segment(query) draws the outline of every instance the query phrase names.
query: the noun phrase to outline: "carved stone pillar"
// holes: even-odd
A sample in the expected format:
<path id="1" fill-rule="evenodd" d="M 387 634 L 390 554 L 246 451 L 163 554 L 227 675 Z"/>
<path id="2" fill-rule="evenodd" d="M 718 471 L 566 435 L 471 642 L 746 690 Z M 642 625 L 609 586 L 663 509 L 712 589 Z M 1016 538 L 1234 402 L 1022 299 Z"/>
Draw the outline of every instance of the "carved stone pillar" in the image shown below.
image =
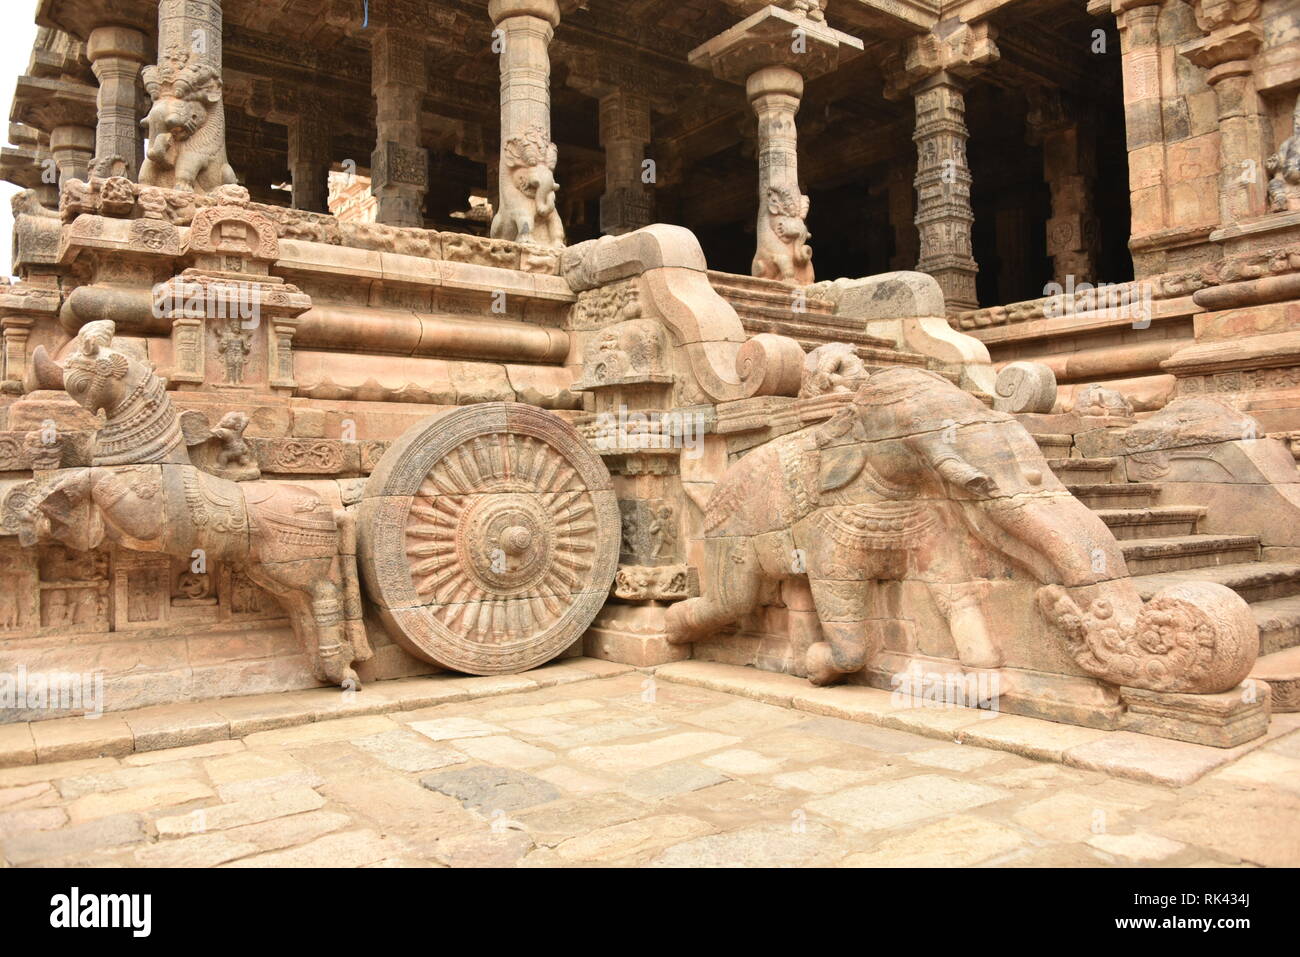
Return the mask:
<path id="1" fill-rule="evenodd" d="M 293 185 L 293 208 L 323 213 L 328 211 L 328 181 L 331 159 L 331 141 L 329 124 L 323 110 L 300 95 L 298 110 L 288 123 L 288 157 Z"/>
<path id="2" fill-rule="evenodd" d="M 1221 226 L 1265 212 L 1266 180 L 1262 167 L 1263 159 L 1269 152 L 1269 123 L 1256 90 L 1251 59 L 1262 44 L 1263 30 L 1258 21 L 1260 6 L 1258 0 L 1240 0 L 1234 3 L 1197 0 L 1195 10 L 1198 24 L 1208 35 L 1179 49 L 1182 54 L 1206 71 L 1205 80 L 1215 92 L 1219 117 L 1219 209 Z"/>
<path id="3" fill-rule="evenodd" d="M 385 26 L 377 31 L 372 43 L 372 90 L 377 102 L 377 145 L 372 157 L 372 191 L 378 200 L 378 223 L 400 226 L 422 226 L 424 222 L 422 209 L 428 186 L 428 153 L 421 145 L 421 102 L 427 86 L 423 44 L 419 36 L 399 26 Z"/>
<path id="4" fill-rule="evenodd" d="M 753 275 L 803 285 L 811 284 L 815 279 L 806 220 L 810 203 L 799 187 L 797 161 L 797 130 L 795 122 L 805 81 L 836 69 L 843 49 L 862 49 L 861 41 L 826 26 L 818 6 L 814 17 L 808 4 L 797 4 L 790 9 L 767 5 L 691 52 L 688 58 L 693 65 L 710 68 L 716 77 L 732 82 L 745 82 L 748 99 L 758 119 L 759 202 Z"/>
<path id="5" fill-rule="evenodd" d="M 87 45 L 87 54 L 99 83 L 95 159 L 106 161 L 118 156 L 125 165 L 125 175 L 132 180 L 137 178 L 143 158 L 143 140 L 139 123 L 145 112 L 140 77 L 141 70 L 146 58 L 144 33 L 139 30 L 117 26 L 106 26 L 91 30 Z"/>
<path id="6" fill-rule="evenodd" d="M 1067 276 L 1074 276 L 1076 282 L 1095 282 L 1101 279 L 1096 273 L 1099 248 L 1099 224 L 1094 211 L 1094 198 L 1096 174 L 1095 124 L 1076 104 L 1065 102 L 1059 91 L 1034 88 L 1029 91 L 1028 140 L 1042 145 L 1044 177 L 1051 194 L 1052 213 L 1046 225 L 1046 245 L 1053 262 L 1053 280 L 1065 287 Z"/>
<path id="7" fill-rule="evenodd" d="M 886 180 L 872 190 L 882 192 L 887 206 L 889 223 L 893 241 L 893 252 L 888 261 L 890 270 L 915 270 L 919 254 L 919 242 L 914 221 L 915 207 L 914 170 L 894 165 L 889 171 Z"/>
<path id="8" fill-rule="evenodd" d="M 186 106 L 202 110 L 197 130 L 182 139 L 167 127 L 167 110 L 150 110 L 148 126 L 149 147 L 139 175 L 141 184 L 203 192 L 237 182 L 227 160 L 222 71 L 222 8 L 220 0 L 159 0 L 158 64 L 144 69 L 143 80 L 156 108 L 163 101 L 182 100 Z"/>
<path id="9" fill-rule="evenodd" d="M 642 176 L 647 145 L 651 138 L 650 103 L 645 97 L 619 90 L 600 98 L 600 139 L 605 152 L 605 168 L 606 190 L 601 199 L 600 220 L 602 234 L 620 235 L 650 224 L 653 220 L 653 192 Z"/>
<path id="10" fill-rule="evenodd" d="M 754 274 L 791 281 L 799 285 L 810 284 L 815 280 L 810 248 L 805 241 L 810 237 L 805 222 L 809 209 L 809 201 L 799 188 L 796 117 L 804 89 L 803 77 L 797 72 L 782 66 L 770 66 L 757 71 L 749 77 L 746 86 L 747 94 L 758 121 L 757 157 L 759 166 L 758 248 L 753 267 Z"/>
<path id="11" fill-rule="evenodd" d="M 89 178 L 89 169 L 95 148 L 95 130 L 89 126 L 68 124 L 54 127 L 50 134 L 50 149 L 58 169 L 60 190 L 67 181 L 74 179 L 85 181 Z"/>
<path id="12" fill-rule="evenodd" d="M 905 53 L 886 63 L 887 95 L 894 99 L 909 94 L 915 99 L 916 121 L 913 138 L 917 146 L 918 163 L 915 184 L 917 195 L 916 223 L 920 238 L 920 254 L 916 269 L 934 276 L 943 290 L 949 315 L 977 308 L 976 279 L 978 268 L 971 246 L 971 229 L 974 217 L 970 202 L 971 176 L 965 152 L 969 133 L 965 123 L 965 81 L 999 56 L 992 27 L 984 22 L 960 27 L 943 38 L 930 33 L 910 40 Z"/>
<path id="13" fill-rule="evenodd" d="M 557 0 L 490 0 L 488 11 L 494 25 L 495 49 L 499 50 L 501 131 L 498 208 L 491 227 L 492 237 L 556 247 L 565 246 L 564 230 L 556 204 L 558 185 L 553 177 L 559 154 L 551 138 L 549 45 L 561 18 Z"/>
<path id="14" fill-rule="evenodd" d="M 1162 103 L 1162 67 L 1158 21 L 1163 0 L 1114 0 L 1112 6 L 1120 36 L 1126 136 L 1128 153 L 1131 218 L 1131 233 L 1135 237 L 1161 230 L 1170 224 Z"/>

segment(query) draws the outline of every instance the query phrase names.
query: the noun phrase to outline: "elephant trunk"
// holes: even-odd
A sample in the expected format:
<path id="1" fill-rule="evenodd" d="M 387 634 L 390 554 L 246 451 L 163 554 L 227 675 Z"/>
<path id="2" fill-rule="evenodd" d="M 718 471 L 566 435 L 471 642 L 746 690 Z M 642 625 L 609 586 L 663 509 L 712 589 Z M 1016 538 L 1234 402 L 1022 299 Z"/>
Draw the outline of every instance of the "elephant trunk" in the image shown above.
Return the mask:
<path id="1" fill-rule="evenodd" d="M 982 500 L 968 504 L 966 515 L 976 534 L 1030 573 L 1038 582 L 1073 587 L 1087 586 L 1127 577 L 1128 573 L 1121 548 L 1107 527 L 1096 514 L 1063 490 Z"/>

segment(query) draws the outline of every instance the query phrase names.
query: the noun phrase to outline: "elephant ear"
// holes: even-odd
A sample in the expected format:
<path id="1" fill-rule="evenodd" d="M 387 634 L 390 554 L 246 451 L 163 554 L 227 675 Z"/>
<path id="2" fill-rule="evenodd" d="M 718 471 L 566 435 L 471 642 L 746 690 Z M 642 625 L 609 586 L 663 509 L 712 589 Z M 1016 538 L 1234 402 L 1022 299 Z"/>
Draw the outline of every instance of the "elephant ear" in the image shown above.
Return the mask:
<path id="1" fill-rule="evenodd" d="M 867 448 L 863 443 L 855 442 L 820 449 L 819 489 L 823 492 L 833 491 L 846 485 L 859 475 L 862 471 L 867 459 Z"/>

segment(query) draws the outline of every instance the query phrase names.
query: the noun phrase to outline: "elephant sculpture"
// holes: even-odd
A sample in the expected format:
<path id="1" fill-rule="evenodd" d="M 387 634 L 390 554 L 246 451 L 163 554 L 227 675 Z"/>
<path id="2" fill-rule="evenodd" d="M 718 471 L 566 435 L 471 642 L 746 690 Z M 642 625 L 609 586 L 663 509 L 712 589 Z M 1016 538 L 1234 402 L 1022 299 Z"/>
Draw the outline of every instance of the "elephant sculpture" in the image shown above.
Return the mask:
<path id="1" fill-rule="evenodd" d="M 491 237 L 557 247 L 565 246 L 564 230 L 556 205 L 558 186 L 553 176 L 558 159 L 558 151 L 545 132 L 534 127 L 522 135 L 509 139 L 505 145 L 502 157 L 505 175 L 501 177 L 501 207 L 494 217 L 491 227 Z"/>
<path id="2" fill-rule="evenodd" d="M 668 640 L 678 643 L 702 640 L 756 608 L 766 581 L 806 574 L 824 638 L 808 649 L 804 668 L 811 682 L 824 685 L 865 667 L 880 649 L 878 620 L 887 616 L 875 600 L 881 581 L 911 579 L 926 582 L 946 620 L 963 666 L 998 668 L 1004 659 L 981 604 L 990 581 L 977 577 L 982 556 L 963 554 L 956 541 L 970 538 L 1038 582 L 1040 608 L 1065 636 L 1066 647 L 1084 672 L 1112 683 L 1161 691 L 1220 692 L 1236 686 L 1248 674 L 1258 650 L 1258 632 L 1249 608 L 1239 596 L 1219 584 L 1199 583 L 1165 590 L 1145 608 L 1127 571 L 1120 546 L 1100 519 L 1068 492 L 1050 470 L 1035 441 L 1012 416 L 991 409 L 935 372 L 894 367 L 868 377 L 849 404 L 827 421 L 776 439 L 748 454 L 726 471 L 705 507 L 701 596 L 668 609 Z"/>
<path id="3" fill-rule="evenodd" d="M 139 182 L 144 185 L 172 188 L 180 192 L 210 192 L 218 187 L 237 183 L 237 178 L 227 159 L 221 75 L 209 65 L 187 61 L 180 65 L 170 62 L 145 68 L 142 79 L 153 101 L 152 109 L 141 122 L 148 138 L 147 156 L 140 170 Z"/>
<path id="4" fill-rule="evenodd" d="M 809 198 L 785 186 L 771 186 L 768 191 L 768 204 L 765 217 L 766 227 L 760 222 L 758 248 L 752 266 L 753 275 L 760 278 L 776 279 L 801 285 L 812 284 L 814 277 L 811 261 L 813 249 L 806 243 L 811 237 L 805 221 L 809 211 Z"/>
<path id="5" fill-rule="evenodd" d="M 97 320 L 81 328 L 76 349 L 60 368 L 40 348 L 32 355 L 38 386 L 61 389 L 92 414 L 104 410 L 107 422 L 96 434 L 91 466 L 56 470 L 10 492 L 4 510 L 21 512 L 16 526 L 23 545 L 54 542 L 86 552 L 108 541 L 127 549 L 192 559 L 200 549 L 205 562 L 220 561 L 238 564 L 252 581 L 281 599 L 320 679 L 354 689 L 360 684 L 352 662 L 371 657 L 363 624 L 355 557 L 355 530 L 351 516 L 305 486 L 263 481 L 235 482 L 204 471 L 190 462 L 190 441 L 214 438 L 201 413 L 176 414 L 162 380 L 149 365 L 113 347 L 114 322 Z"/>

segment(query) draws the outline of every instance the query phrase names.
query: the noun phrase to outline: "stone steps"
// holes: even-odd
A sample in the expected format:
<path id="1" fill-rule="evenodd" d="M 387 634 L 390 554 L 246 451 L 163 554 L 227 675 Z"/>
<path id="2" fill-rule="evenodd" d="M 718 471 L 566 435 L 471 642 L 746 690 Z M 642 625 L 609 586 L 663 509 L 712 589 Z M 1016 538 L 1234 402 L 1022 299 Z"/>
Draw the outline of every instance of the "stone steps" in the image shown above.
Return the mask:
<path id="1" fill-rule="evenodd" d="M 1032 436 L 1045 456 L 1049 461 L 1049 466 L 1052 461 L 1067 460 L 1074 443 L 1073 436 L 1066 434 L 1036 433 Z"/>
<path id="2" fill-rule="evenodd" d="M 1113 457 L 1101 458 L 1081 458 L 1053 457 L 1044 450 L 1048 466 L 1062 483 L 1069 485 L 1073 483 L 1085 484 L 1102 482 L 1112 484 L 1125 484 L 1117 480 L 1118 459 Z"/>
<path id="3" fill-rule="evenodd" d="M 1262 603 L 1277 599 L 1300 596 L 1300 564 L 1270 563 L 1257 561 L 1147 574 L 1135 576 L 1135 583 L 1142 598 L 1147 601 L 1163 588 L 1186 581 L 1210 581 L 1222 584 L 1237 592 L 1247 602 Z"/>
<path id="4" fill-rule="evenodd" d="M 1201 506 L 1151 506 L 1126 508 L 1093 508 L 1094 513 L 1100 517 L 1118 540 L 1162 539 L 1195 535 L 1200 520 L 1205 516 L 1207 509 Z"/>
<path id="5" fill-rule="evenodd" d="M 1068 484 L 1067 487 L 1071 494 L 1089 507 L 1100 509 L 1147 508 L 1154 505 L 1160 491 L 1159 486 L 1151 483 L 1123 483 L 1089 484 Z"/>
<path id="6" fill-rule="evenodd" d="M 1300 645 L 1260 656 L 1250 676 L 1267 682 L 1271 689 L 1271 712 L 1276 713 L 1293 712 L 1300 711 Z"/>
<path id="7" fill-rule="evenodd" d="M 1261 656 L 1300 646 L 1300 594 L 1288 597 L 1278 598 L 1256 602 L 1251 605 L 1260 629 L 1260 652 Z"/>
<path id="8" fill-rule="evenodd" d="M 1135 576 L 1252 562 L 1258 560 L 1260 553 L 1259 539 L 1254 536 L 1212 535 L 1188 535 L 1162 538 L 1129 539 L 1120 542 L 1130 573 Z"/>

